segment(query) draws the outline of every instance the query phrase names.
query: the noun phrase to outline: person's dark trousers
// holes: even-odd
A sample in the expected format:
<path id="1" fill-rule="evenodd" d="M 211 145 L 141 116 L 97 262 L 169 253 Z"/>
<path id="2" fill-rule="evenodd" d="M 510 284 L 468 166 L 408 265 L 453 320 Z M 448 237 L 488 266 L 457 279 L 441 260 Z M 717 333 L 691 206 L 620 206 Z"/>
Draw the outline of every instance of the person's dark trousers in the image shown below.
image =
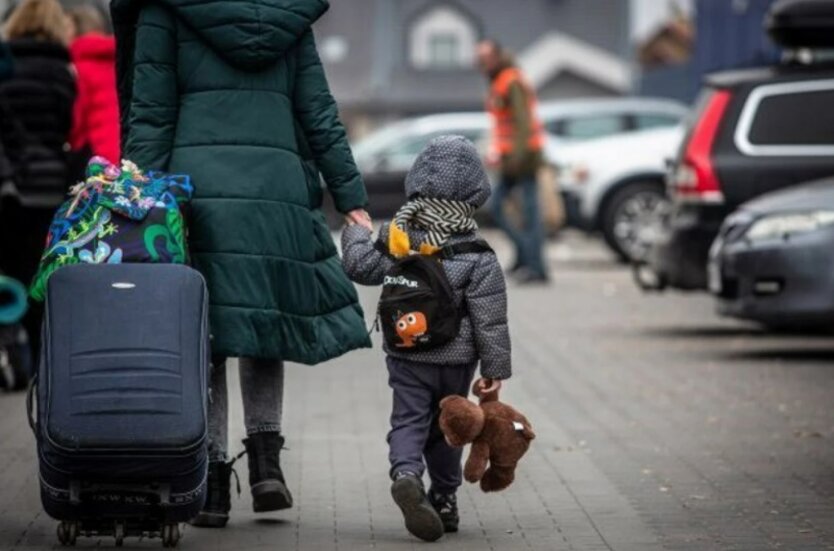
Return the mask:
<path id="1" fill-rule="evenodd" d="M 16 279 L 28 287 L 36 272 L 44 249 L 46 238 L 55 210 L 47 208 L 29 208 L 21 206 L 16 200 L 4 199 L 0 205 L 0 271 L 6 275 Z M 43 306 L 30 300 L 28 310 L 22 322 L 27 332 L 33 353 L 32 358 L 35 363 L 39 357 L 39 349 L 43 311 Z"/>
<path id="2" fill-rule="evenodd" d="M 537 276 L 547 277 L 547 270 L 543 260 L 543 253 L 544 233 L 538 201 L 538 183 L 534 173 L 516 178 L 503 174 L 494 191 L 492 199 L 492 211 L 496 224 L 508 235 L 516 249 L 518 266 L 524 266 Z M 505 211 L 505 203 L 515 189 L 519 189 L 521 196 L 521 226 L 517 227 L 509 221 Z"/>
<path id="3" fill-rule="evenodd" d="M 421 478 L 427 467 L 432 484 L 432 490 L 441 494 L 453 494 L 462 483 L 462 448 L 455 448 L 448 445 L 438 425 L 439 403 L 444 397 L 455 394 L 467 397 L 478 363 L 459 365 L 439 365 L 420 363 L 388 356 L 386 360 L 389 373 L 389 385 L 393 391 L 393 404 L 391 416 L 391 429 L 388 435 L 390 470 L 392 478 L 399 472 L 410 472 Z"/>

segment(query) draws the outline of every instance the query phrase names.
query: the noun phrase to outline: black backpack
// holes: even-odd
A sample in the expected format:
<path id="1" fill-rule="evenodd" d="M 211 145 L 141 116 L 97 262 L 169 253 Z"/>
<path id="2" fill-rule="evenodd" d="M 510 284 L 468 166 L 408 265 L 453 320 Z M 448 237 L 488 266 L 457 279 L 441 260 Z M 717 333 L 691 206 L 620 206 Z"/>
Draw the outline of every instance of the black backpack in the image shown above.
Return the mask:
<path id="1" fill-rule="evenodd" d="M 420 352 L 436 348 L 450 342 L 458 335 L 461 321 L 465 313 L 465 302 L 457 305 L 453 288 L 442 265 L 442 261 L 459 254 L 493 252 L 491 248 L 483 239 L 446 246 L 431 256 L 415 254 L 398 259 L 385 276 L 379 304 L 377 321 L 381 326 L 384 339 L 390 349 L 405 352 Z M 387 254 L 387 247 L 378 241 L 376 247 Z"/>
<path id="2" fill-rule="evenodd" d="M 27 207 L 48 208 L 57 207 L 62 201 L 70 186 L 76 183 L 84 173 L 83 166 L 89 156 L 84 152 L 72 153 L 46 146 L 32 133 L 27 130 L 21 120 L 4 102 L 0 100 L 0 120 L 3 124 L 0 129 L 0 185 L 2 194 L 14 195 L 20 203 Z"/>

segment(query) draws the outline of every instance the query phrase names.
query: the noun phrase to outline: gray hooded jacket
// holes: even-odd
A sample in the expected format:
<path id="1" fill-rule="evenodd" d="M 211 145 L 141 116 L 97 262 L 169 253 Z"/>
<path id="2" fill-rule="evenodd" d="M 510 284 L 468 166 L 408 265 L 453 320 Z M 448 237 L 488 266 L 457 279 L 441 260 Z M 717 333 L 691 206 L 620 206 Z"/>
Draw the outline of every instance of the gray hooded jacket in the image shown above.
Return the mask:
<path id="1" fill-rule="evenodd" d="M 493 253 L 475 253 L 458 255 L 442 262 L 459 304 L 467 304 L 458 337 L 442 347 L 423 352 L 408 353 L 385 347 L 386 353 L 394 357 L 431 364 L 470 364 L 480 360 L 482 377 L 505 380 L 511 376 L 511 349 L 507 318 L 507 293 L 502 269 Z M 431 141 L 418 158 L 406 179 L 405 190 L 409 200 L 416 196 L 464 201 L 476 207 L 482 206 L 492 192 L 476 147 L 465 138 L 457 136 L 444 136 Z M 375 249 L 371 231 L 357 225 L 346 227 L 342 235 L 343 263 L 346 272 L 353 281 L 365 285 L 381 285 L 385 275 L 395 263 L 392 257 Z M 452 236 L 447 243 L 452 244 L 482 239 L 477 232 Z M 408 232 L 413 247 L 425 240 L 425 231 L 410 227 Z M 383 244 L 388 242 L 388 224 L 384 224 L 378 238 Z"/>

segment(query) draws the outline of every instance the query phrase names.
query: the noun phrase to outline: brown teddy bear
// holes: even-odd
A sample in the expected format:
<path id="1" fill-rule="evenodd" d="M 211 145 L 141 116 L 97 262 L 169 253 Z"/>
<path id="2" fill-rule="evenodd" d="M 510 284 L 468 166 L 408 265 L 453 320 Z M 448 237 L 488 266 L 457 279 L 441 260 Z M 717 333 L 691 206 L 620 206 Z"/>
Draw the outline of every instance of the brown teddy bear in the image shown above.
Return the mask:
<path id="1" fill-rule="evenodd" d="M 464 397 L 456 395 L 446 397 L 440 403 L 439 425 L 448 443 L 452 446 L 461 447 L 471 442 L 471 450 L 464 469 L 464 476 L 467 481 L 473 483 L 480 481 L 480 487 L 485 492 L 493 492 L 505 489 L 513 482 L 516 465 L 528 449 L 535 436 L 530 423 L 525 416 L 510 406 L 499 401 L 497 392 L 482 396 L 477 385 L 473 388 L 473 393 L 480 398 L 480 404 L 476 404 Z"/>

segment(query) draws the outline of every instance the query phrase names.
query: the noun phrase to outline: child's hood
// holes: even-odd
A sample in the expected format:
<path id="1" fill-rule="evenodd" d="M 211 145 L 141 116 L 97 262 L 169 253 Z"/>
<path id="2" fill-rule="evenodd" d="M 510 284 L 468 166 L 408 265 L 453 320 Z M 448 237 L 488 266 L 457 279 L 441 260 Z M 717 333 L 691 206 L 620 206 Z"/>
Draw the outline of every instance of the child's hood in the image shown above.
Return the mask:
<path id="1" fill-rule="evenodd" d="M 328 0 L 223 0 L 205 1 L 183 0 L 156 0 L 176 13 L 177 17 L 197 34 L 219 55 L 232 65 L 244 70 L 257 71 L 271 65 L 296 44 L 300 38 L 329 7 Z M 116 24 L 133 21 L 145 2 L 138 0 L 112 0 L 111 9 Z"/>
<path id="2" fill-rule="evenodd" d="M 479 153 L 472 142 L 461 136 L 448 135 L 433 139 L 420 154 L 406 178 L 405 189 L 408 198 L 412 199 L 417 196 L 463 201 L 477 208 L 483 205 L 491 195 L 491 186 Z"/>

